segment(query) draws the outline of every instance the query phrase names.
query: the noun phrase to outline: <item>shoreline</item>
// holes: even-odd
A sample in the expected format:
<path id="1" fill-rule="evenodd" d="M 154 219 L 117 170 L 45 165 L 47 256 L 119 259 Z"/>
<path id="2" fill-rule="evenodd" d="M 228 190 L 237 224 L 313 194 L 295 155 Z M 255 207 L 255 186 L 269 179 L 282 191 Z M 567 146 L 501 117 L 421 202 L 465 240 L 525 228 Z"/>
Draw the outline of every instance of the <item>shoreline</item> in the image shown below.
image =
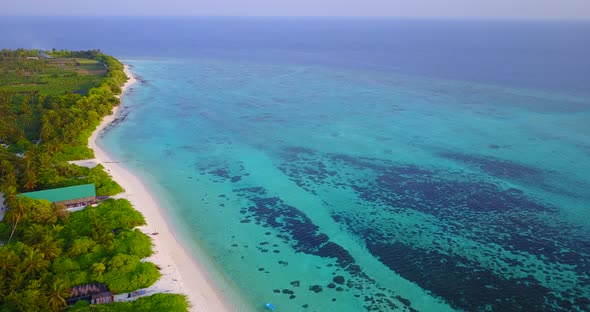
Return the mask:
<path id="1" fill-rule="evenodd" d="M 97 145 L 97 141 L 103 130 L 109 126 L 117 117 L 122 103 L 113 108 L 113 113 L 105 117 L 89 138 L 88 147 L 94 151 L 95 157 L 94 162 L 102 164 L 115 181 L 123 187 L 124 192 L 112 197 L 115 198 L 124 198 L 130 201 L 134 208 L 143 214 L 147 224 L 138 228 L 152 238 L 154 254 L 144 260 L 154 263 L 160 269 L 161 277 L 151 286 L 146 289 L 147 295 L 158 293 L 176 293 L 186 295 L 190 306 L 189 311 L 231 311 L 230 305 L 210 276 L 207 270 L 201 266 L 174 235 L 158 202 L 140 179 L 124 167 L 115 162 L 104 150 Z M 138 81 L 127 65 L 125 65 L 125 72 L 129 79 L 122 88 L 122 92 L 119 98 L 123 97 L 130 87 Z M 83 160 L 87 163 L 93 160 Z"/>

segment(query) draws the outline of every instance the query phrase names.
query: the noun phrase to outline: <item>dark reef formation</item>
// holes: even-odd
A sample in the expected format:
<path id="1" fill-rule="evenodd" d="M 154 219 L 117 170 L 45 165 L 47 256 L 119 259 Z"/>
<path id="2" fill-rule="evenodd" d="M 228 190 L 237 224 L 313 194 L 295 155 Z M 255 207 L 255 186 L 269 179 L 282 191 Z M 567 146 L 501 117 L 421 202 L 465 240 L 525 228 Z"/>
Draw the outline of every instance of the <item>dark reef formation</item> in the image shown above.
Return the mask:
<path id="1" fill-rule="evenodd" d="M 454 172 L 398 163 L 389 160 L 336 154 L 322 154 L 303 148 L 289 148 L 282 151 L 283 162 L 278 167 L 298 185 L 313 194 L 318 194 L 321 188 L 351 190 L 357 194 L 360 209 L 356 212 L 334 209 L 332 215 L 333 221 L 344 224 L 357 237 L 364 239 L 368 250 L 385 265 L 405 278 L 443 298 L 456 308 L 472 311 L 489 309 L 503 311 L 587 311 L 590 307 L 586 298 L 590 295 L 590 239 L 571 225 L 552 217 L 559 214 L 559 210 L 520 190 L 502 183 L 502 179 L 516 181 L 537 181 L 540 186 L 547 171 L 502 160 L 458 153 L 445 153 L 444 157 L 481 170 L 483 175 Z M 388 228 L 376 226 L 373 222 L 385 218 L 403 218 L 409 213 L 435 217 L 441 231 L 421 248 L 410 243 L 433 230 L 426 225 L 418 225 L 404 233 L 395 222 L 390 223 Z M 493 248 L 471 251 L 493 264 L 491 268 L 456 251 L 461 245 L 457 238 L 471 241 L 482 246 L 498 246 L 497 250 Z M 526 263 L 518 258 L 543 259 L 534 263 Z M 501 256 L 501 251 L 510 252 L 514 257 Z M 568 280 L 568 274 L 574 274 L 576 281 Z M 562 287 L 550 287 L 556 282 Z"/>

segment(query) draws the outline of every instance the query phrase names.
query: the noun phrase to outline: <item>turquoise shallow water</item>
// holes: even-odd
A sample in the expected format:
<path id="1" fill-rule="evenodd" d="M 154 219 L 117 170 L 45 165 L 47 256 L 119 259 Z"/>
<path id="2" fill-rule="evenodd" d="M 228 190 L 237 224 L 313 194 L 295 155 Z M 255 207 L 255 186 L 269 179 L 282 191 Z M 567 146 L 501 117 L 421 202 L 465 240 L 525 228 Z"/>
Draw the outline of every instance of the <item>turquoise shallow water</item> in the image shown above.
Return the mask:
<path id="1" fill-rule="evenodd" d="M 395 74 L 360 69 L 207 59 L 128 60 L 142 80 L 124 98 L 123 116 L 101 141 L 114 157 L 151 182 L 170 201 L 166 209 L 178 232 L 208 255 L 220 271 L 218 278 L 228 280 L 251 305 L 242 311 L 263 310 L 262 303 L 272 302 L 283 311 L 430 311 L 460 310 L 475 311 L 563 311 L 590 310 L 590 98 L 569 94 Z"/>

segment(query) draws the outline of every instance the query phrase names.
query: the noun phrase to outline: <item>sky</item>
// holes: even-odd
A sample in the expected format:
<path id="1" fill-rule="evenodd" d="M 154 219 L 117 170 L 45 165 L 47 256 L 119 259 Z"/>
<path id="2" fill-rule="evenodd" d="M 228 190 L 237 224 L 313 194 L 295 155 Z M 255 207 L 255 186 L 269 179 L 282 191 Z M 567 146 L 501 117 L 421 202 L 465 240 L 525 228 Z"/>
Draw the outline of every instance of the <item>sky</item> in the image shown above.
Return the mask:
<path id="1" fill-rule="evenodd" d="M 590 20 L 590 0 L 103 0 L 97 1 L 75 0 L 0 0 L 0 15 L 156 15 L 241 16 L 349 16 L 372 17 L 433 18 L 518 19 L 579 19 Z"/>

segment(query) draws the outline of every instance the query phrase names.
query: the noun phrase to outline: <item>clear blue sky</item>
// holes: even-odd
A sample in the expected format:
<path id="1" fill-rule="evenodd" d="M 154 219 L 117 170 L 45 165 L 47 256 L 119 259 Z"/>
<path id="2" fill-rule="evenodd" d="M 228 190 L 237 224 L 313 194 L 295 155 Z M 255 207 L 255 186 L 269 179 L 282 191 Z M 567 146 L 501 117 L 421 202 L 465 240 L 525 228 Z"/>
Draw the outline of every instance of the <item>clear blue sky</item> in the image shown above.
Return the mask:
<path id="1" fill-rule="evenodd" d="M 241 16 L 387 16 L 413 18 L 473 18 L 580 19 L 590 19 L 590 0 L 96 0 L 0 0 L 0 15 L 218 15 Z"/>

